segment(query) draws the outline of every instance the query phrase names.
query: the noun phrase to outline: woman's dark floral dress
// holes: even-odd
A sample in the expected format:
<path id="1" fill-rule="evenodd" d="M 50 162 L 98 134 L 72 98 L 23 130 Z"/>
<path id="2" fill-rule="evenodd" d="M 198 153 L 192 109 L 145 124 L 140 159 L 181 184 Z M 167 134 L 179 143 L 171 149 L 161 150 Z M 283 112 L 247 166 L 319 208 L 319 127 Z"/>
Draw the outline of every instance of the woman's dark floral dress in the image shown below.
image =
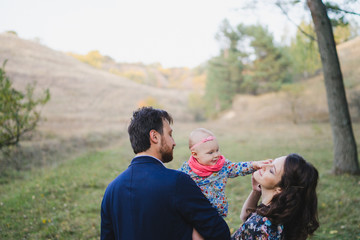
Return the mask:
<path id="1" fill-rule="evenodd" d="M 256 213 L 252 213 L 242 226 L 236 231 L 231 240 L 282 240 L 283 225 L 273 225 L 267 217 L 264 217 Z"/>

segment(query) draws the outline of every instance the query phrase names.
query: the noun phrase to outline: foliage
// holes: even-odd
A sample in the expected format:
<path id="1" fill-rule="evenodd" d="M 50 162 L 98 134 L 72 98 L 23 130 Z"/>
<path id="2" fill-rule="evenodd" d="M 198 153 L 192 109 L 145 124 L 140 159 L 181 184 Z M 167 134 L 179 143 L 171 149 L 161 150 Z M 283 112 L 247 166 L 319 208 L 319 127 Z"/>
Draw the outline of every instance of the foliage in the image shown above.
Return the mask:
<path id="1" fill-rule="evenodd" d="M 206 120 L 205 106 L 205 102 L 203 97 L 197 93 L 196 92 L 194 93 L 189 94 L 188 101 L 188 109 L 190 113 L 194 116 L 194 120 L 198 122 L 198 121 L 202 121 Z"/>
<path id="2" fill-rule="evenodd" d="M 17 144 L 19 142 L 22 135 L 35 129 L 40 117 L 40 111 L 36 108 L 48 102 L 50 98 L 50 93 L 48 89 L 44 91 L 44 96 L 36 99 L 34 96 L 35 85 L 28 85 L 25 93 L 18 91 L 12 87 L 12 83 L 6 75 L 4 68 L 7 61 L 5 61 L 2 68 L 0 68 L 0 123 L 1 127 L 0 140 L 0 150 L 1 148 Z"/>
<path id="3" fill-rule="evenodd" d="M 307 78 L 314 75 L 321 67 L 321 61 L 319 52 L 317 42 L 305 35 L 298 29 L 298 30 L 294 39 L 292 39 L 289 49 L 290 54 L 292 63 L 292 74 L 295 76 L 293 77 L 300 76 L 303 78 Z M 309 35 L 315 36 L 315 31 L 313 25 L 302 20 L 299 27 Z"/>
<path id="4" fill-rule="evenodd" d="M 227 20 L 223 20 L 216 38 L 220 43 L 221 47 L 220 54 L 216 57 L 212 58 L 208 63 L 206 89 L 205 97 L 207 105 L 207 115 L 211 116 L 230 107 L 234 96 L 238 93 L 242 93 L 259 94 L 271 91 L 276 91 L 280 89 L 282 84 L 291 81 L 289 57 L 286 48 L 276 46 L 273 41 L 273 36 L 269 33 L 267 29 L 259 25 L 247 26 L 241 24 L 235 29 L 231 26 Z M 248 42 L 248 46 L 243 45 Z"/>
<path id="5" fill-rule="evenodd" d="M 345 24 L 347 25 L 338 25 L 334 30 L 334 39 L 336 44 L 339 44 L 345 42 L 350 39 L 351 35 L 351 25 L 349 24 Z"/>
<path id="6" fill-rule="evenodd" d="M 115 60 L 108 56 L 102 56 L 99 51 L 92 51 L 85 55 L 81 55 L 72 53 L 68 54 L 77 59 L 94 67 L 107 71 L 111 73 L 128 79 L 138 83 L 158 87 L 162 87 L 180 89 L 195 89 L 200 86 L 203 90 L 203 83 L 198 81 L 204 78 L 204 74 L 185 67 L 169 68 L 163 68 L 160 63 L 144 64 L 140 62 L 138 63 L 117 63 Z M 195 86 L 191 84 L 194 82 Z"/>
<path id="7" fill-rule="evenodd" d="M 158 69 L 163 75 L 167 81 L 170 88 L 182 89 L 185 85 L 184 85 L 189 79 L 193 78 L 191 70 L 185 67 L 169 68 L 166 69 L 160 66 Z M 191 88 L 193 87 L 191 86 L 190 86 Z"/>
<path id="8" fill-rule="evenodd" d="M 126 70 L 128 71 L 124 71 L 118 74 L 119 75 L 129 79 L 138 83 L 144 83 L 145 79 L 145 75 L 143 71 L 135 70 Z"/>
<path id="9" fill-rule="evenodd" d="M 324 3 L 326 7 L 328 16 L 330 20 L 333 27 L 334 37 L 336 44 L 339 44 L 348 40 L 358 35 L 357 23 L 349 18 L 349 14 L 360 15 L 360 12 L 354 12 L 350 10 L 345 10 L 345 8 L 351 8 L 351 0 L 344 3 L 341 7 L 337 4 L 333 2 L 326 2 Z M 354 2 L 357 0 L 353 1 Z"/>
<path id="10" fill-rule="evenodd" d="M 195 75 L 193 76 L 191 84 L 192 84 L 192 88 L 197 90 L 201 90 L 205 89 L 206 83 L 206 77 L 207 79 L 206 73 L 202 73 L 201 75 Z"/>
<path id="11" fill-rule="evenodd" d="M 104 56 L 102 56 L 98 50 L 93 50 L 95 51 L 91 51 L 87 54 L 85 55 L 73 54 L 75 53 L 70 53 L 70 55 L 81 61 L 90 65 L 96 68 L 101 68 L 104 60 Z"/>
<path id="12" fill-rule="evenodd" d="M 206 70 L 207 66 L 204 64 L 202 65 L 200 65 L 192 69 L 192 76 L 193 76 L 191 84 L 192 84 L 194 90 L 204 90 L 206 85 L 206 77 L 207 79 Z"/>
<path id="13" fill-rule="evenodd" d="M 223 57 L 219 56 L 221 57 L 216 57 L 210 60 L 207 75 L 207 79 L 204 100 L 205 98 L 206 104 L 206 115 L 212 117 L 210 116 L 214 116 L 221 111 L 226 109 L 230 107 L 234 96 L 236 92 L 230 81 L 230 74 L 227 63 L 224 61 Z"/>
<path id="14" fill-rule="evenodd" d="M 212 116 L 221 111 L 230 107 L 234 96 L 239 90 L 243 79 L 242 75 L 243 65 L 240 59 L 243 54 L 239 51 L 237 47 L 240 37 L 236 31 L 231 27 L 228 21 L 224 20 L 217 35 L 217 39 L 223 45 L 219 56 L 215 57 L 208 61 L 207 76 L 205 97 L 206 101 L 206 110 L 208 116 Z"/>
<path id="15" fill-rule="evenodd" d="M 17 32 L 12 30 L 8 31 L 6 31 L 6 33 L 11 34 L 17 36 L 18 36 Z"/>
<path id="16" fill-rule="evenodd" d="M 348 19 L 346 17 L 346 12 L 341 9 L 338 4 L 331 2 L 324 2 L 325 7 L 326 5 L 327 13 L 331 22 L 332 26 L 345 25 L 349 24 L 348 23 Z"/>
<path id="17" fill-rule="evenodd" d="M 139 108 L 149 106 L 151 106 L 155 108 L 159 108 L 159 109 L 163 108 L 161 104 L 159 104 L 156 98 L 152 96 L 148 96 L 147 98 L 140 101 L 139 100 L 138 107 Z"/>
<path id="18" fill-rule="evenodd" d="M 284 49 L 275 45 L 272 34 L 267 29 L 260 25 L 246 26 L 239 24 L 238 29 L 239 33 L 246 36 L 250 41 L 250 46 L 253 50 L 252 56 L 253 60 L 246 67 L 247 74 L 245 76 L 247 88 L 253 94 L 258 94 L 271 91 L 276 91 L 280 89 L 282 84 L 292 81 L 289 70 L 290 65 L 288 56 Z"/>

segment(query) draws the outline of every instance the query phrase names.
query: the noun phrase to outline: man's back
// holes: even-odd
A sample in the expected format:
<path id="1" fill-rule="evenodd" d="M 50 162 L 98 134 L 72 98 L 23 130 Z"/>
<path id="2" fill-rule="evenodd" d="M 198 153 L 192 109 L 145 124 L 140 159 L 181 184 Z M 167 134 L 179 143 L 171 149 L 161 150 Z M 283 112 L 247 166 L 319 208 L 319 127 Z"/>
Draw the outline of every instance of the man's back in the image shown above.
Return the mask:
<path id="1" fill-rule="evenodd" d="M 162 240 L 191 239 L 193 226 L 207 239 L 230 239 L 229 231 L 225 222 L 217 213 L 189 176 L 180 172 L 166 168 L 155 158 L 148 156 L 142 156 L 134 158 L 128 169 L 118 176 L 108 187 L 105 193 L 102 205 L 101 215 L 102 219 L 101 228 L 101 239 L 151 239 Z"/>

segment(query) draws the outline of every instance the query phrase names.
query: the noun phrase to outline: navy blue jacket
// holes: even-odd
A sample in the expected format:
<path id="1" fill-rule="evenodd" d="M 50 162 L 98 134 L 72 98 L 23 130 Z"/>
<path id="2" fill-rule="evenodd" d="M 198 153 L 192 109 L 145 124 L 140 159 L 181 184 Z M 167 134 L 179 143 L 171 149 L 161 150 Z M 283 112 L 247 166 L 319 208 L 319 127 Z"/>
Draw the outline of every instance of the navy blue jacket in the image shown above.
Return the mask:
<path id="1" fill-rule="evenodd" d="M 109 184 L 104 195 L 101 207 L 101 239 L 105 240 L 110 239 L 133 240 L 191 240 L 194 226 L 205 239 L 214 240 L 226 240 L 230 239 L 230 233 L 227 224 L 212 206 L 192 179 L 185 173 L 167 168 L 155 158 L 148 156 L 141 156 L 133 159 L 129 167 Z"/>

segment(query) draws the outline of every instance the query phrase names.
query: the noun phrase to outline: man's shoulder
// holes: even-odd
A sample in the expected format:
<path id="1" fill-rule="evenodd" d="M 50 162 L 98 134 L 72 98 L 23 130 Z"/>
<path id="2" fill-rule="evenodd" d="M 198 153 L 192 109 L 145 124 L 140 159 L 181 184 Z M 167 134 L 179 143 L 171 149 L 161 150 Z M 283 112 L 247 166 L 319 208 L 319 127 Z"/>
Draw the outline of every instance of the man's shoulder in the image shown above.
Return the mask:
<path id="1" fill-rule="evenodd" d="M 150 171 L 154 171 L 154 175 L 158 175 L 156 174 L 162 175 L 162 177 L 168 178 L 172 178 L 175 180 L 183 180 L 188 181 L 186 180 L 191 179 L 187 174 L 181 171 L 169 168 L 168 168 L 157 159 L 154 158 L 150 156 L 143 156 L 135 158 L 134 158 L 130 166 L 129 165 L 130 169 L 134 164 L 139 163 L 148 163 L 152 166 L 156 168 L 156 172 L 155 169 L 150 169 L 147 167 L 143 170 Z M 127 174 L 125 169 L 125 171 L 121 174 Z"/>
<path id="2" fill-rule="evenodd" d="M 186 180 L 191 179 L 189 175 L 184 172 L 183 172 L 179 170 L 172 169 L 166 168 L 166 171 L 170 174 L 177 178 L 178 180 L 180 179 L 184 179 Z"/>

